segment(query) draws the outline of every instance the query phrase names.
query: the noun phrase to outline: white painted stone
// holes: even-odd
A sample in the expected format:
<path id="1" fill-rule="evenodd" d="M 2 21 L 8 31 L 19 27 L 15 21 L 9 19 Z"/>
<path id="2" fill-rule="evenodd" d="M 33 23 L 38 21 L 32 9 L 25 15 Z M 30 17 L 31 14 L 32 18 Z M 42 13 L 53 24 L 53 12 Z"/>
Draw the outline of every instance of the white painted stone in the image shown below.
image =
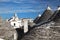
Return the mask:
<path id="1" fill-rule="evenodd" d="M 28 32 L 28 20 L 25 19 L 24 22 L 24 33 Z"/>
<path id="2" fill-rule="evenodd" d="M 16 31 L 15 30 L 14 36 L 14 40 L 18 40 L 17 39 L 18 36 Z"/>
<path id="3" fill-rule="evenodd" d="M 11 25 L 15 28 L 19 28 L 19 23 L 14 21 L 10 23 L 12 24 Z M 15 22 L 15 26 L 14 24 Z"/>
<path id="4" fill-rule="evenodd" d="M 0 38 L 0 40 L 5 40 L 1 38 Z"/>
<path id="5" fill-rule="evenodd" d="M 51 27 L 49 26 L 45 28 L 49 29 Z"/>

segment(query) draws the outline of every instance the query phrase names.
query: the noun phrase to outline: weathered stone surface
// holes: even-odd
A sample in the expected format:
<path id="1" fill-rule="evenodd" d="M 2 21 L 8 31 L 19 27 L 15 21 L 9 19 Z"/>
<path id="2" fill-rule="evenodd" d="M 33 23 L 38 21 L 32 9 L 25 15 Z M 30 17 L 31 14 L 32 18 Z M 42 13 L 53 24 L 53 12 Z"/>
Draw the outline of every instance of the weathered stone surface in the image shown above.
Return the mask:
<path id="1" fill-rule="evenodd" d="M 15 31 L 11 26 L 9 23 L 5 22 L 1 24 L 4 24 L 0 26 L 0 38 L 7 40 L 11 39 L 11 36 L 13 39 L 14 31 Z"/>
<path id="2" fill-rule="evenodd" d="M 42 26 L 38 27 L 37 27 L 32 30 L 20 40 L 60 40 L 60 32 L 55 30 L 53 27 L 53 29 L 51 28 L 47 29 L 46 27 L 40 27 Z M 56 28 L 57 30 L 59 29 L 57 28 Z"/>

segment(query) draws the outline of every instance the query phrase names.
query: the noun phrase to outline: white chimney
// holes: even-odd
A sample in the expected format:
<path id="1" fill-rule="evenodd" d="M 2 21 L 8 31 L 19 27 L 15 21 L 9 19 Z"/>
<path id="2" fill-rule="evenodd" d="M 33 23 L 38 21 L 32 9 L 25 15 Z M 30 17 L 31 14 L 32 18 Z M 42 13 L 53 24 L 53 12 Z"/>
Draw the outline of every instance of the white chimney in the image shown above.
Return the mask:
<path id="1" fill-rule="evenodd" d="M 26 19 L 22 20 L 24 21 L 24 33 L 28 32 L 28 20 Z"/>

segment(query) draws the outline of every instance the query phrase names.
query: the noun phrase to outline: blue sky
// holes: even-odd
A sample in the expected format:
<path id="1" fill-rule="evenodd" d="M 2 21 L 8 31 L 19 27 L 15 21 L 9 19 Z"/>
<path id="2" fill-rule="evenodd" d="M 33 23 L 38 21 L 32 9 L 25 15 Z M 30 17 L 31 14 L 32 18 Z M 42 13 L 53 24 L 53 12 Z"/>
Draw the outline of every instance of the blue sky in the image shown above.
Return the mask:
<path id="1" fill-rule="evenodd" d="M 17 13 L 18 17 L 21 18 L 35 18 L 38 14 L 42 14 L 47 7 L 48 4 L 53 10 L 56 10 L 58 5 L 60 5 L 60 0 L 0 0 L 0 17 L 1 15 L 3 19 L 6 19 L 12 17 L 14 13 Z"/>

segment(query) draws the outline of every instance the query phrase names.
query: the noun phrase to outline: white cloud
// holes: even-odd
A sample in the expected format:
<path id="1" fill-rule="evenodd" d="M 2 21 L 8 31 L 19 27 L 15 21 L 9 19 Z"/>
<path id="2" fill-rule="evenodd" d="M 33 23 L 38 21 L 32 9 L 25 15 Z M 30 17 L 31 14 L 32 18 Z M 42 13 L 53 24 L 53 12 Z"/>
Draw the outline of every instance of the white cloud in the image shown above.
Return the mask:
<path id="1" fill-rule="evenodd" d="M 20 3 L 39 3 L 37 1 L 33 0 L 0 0 L 0 2 L 9 2 Z"/>
<path id="2" fill-rule="evenodd" d="M 19 13 L 31 12 L 40 12 L 40 10 L 34 10 L 30 9 L 32 10 L 0 10 L 0 13 L 12 13 L 17 12 L 15 13 L 21 12 Z"/>

